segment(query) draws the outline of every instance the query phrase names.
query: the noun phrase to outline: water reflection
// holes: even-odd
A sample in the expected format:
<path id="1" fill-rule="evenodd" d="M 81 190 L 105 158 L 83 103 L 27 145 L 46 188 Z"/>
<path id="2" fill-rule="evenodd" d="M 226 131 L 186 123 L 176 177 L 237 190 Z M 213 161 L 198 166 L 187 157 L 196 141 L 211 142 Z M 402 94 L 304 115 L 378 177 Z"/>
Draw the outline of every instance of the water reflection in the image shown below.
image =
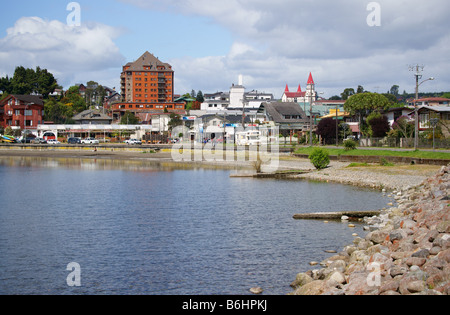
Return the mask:
<path id="1" fill-rule="evenodd" d="M 2 157 L 0 163 L 0 294 L 248 294 L 250 287 L 260 286 L 265 289 L 264 294 L 285 294 L 291 291 L 289 285 L 297 273 L 309 269 L 308 261 L 320 261 L 329 256 L 323 250 L 339 250 L 353 240 L 352 232 L 362 233 L 362 226 L 351 230 L 343 223 L 293 220 L 293 214 L 312 211 L 371 210 L 382 208 L 387 202 L 379 192 L 342 185 L 270 179 L 230 178 L 230 170 L 207 170 L 200 166 L 162 161 L 56 158 L 20 158 Z M 78 262 L 82 268 L 82 285 L 79 289 L 66 286 L 66 265 L 71 262 Z"/>
<path id="2" fill-rule="evenodd" d="M 12 157 L 0 157 L 0 166 L 16 167 L 43 168 L 60 168 L 86 170 L 114 170 L 155 172 L 162 171 L 170 171 L 188 169 L 229 169 L 240 170 L 245 168 L 237 165 L 227 165 L 192 163 L 174 162 L 169 159 L 165 160 L 131 159 L 108 159 L 61 157 L 59 158 L 37 157 L 25 157 L 16 156 Z"/>

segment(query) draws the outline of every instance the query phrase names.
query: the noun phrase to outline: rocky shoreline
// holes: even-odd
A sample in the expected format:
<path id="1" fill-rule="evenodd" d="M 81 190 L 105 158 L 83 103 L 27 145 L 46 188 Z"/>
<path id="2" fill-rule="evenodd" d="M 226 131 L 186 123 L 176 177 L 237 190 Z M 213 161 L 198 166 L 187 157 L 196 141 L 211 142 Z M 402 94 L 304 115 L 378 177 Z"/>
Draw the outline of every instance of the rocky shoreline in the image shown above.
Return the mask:
<path id="1" fill-rule="evenodd" d="M 364 238 L 355 237 L 353 244 L 347 246 L 339 253 L 321 262 L 321 269 L 314 269 L 299 274 L 291 285 L 294 290 L 290 295 L 408 295 L 412 294 L 427 295 L 450 295 L 450 173 L 450 166 L 443 166 L 440 171 L 417 186 L 410 186 L 394 194 L 398 205 L 382 210 L 380 215 L 364 219 L 368 233 Z"/>

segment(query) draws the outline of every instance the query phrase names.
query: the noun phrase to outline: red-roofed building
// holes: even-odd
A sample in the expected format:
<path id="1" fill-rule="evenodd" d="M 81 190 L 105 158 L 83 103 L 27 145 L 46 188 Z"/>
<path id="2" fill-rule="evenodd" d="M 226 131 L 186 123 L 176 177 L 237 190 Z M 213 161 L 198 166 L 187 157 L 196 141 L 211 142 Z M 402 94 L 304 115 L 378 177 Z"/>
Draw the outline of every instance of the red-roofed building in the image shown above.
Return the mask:
<path id="1" fill-rule="evenodd" d="M 301 85 L 299 85 L 297 91 L 295 92 L 290 92 L 288 85 L 287 83 L 286 88 L 282 96 L 282 102 L 288 102 L 305 103 L 309 103 L 312 96 L 312 100 L 315 101 L 317 97 L 317 94 L 315 90 L 315 84 L 312 75 L 312 73 L 310 73 L 308 78 L 306 90 L 302 92 Z"/>

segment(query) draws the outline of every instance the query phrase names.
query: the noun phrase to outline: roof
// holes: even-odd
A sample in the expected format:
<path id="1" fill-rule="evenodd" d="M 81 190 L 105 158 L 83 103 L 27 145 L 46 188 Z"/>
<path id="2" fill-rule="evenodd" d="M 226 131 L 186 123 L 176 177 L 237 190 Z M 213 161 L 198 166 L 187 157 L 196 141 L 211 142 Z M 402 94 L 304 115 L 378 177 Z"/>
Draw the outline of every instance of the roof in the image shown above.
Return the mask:
<path id="1" fill-rule="evenodd" d="M 307 84 L 310 85 L 310 84 L 314 85 L 315 84 L 312 76 L 312 72 L 311 74 L 310 72 Z"/>
<path id="2" fill-rule="evenodd" d="M 130 63 L 127 63 L 126 66 L 129 66 L 129 70 L 128 68 L 127 71 L 141 71 L 145 70 L 144 67 L 150 67 L 150 70 L 154 71 L 158 71 L 157 66 L 162 66 L 164 67 L 164 71 L 173 71 L 171 66 L 167 63 L 162 62 L 152 54 L 147 51 L 144 54 L 135 61 Z"/>
<path id="3" fill-rule="evenodd" d="M 225 121 L 227 121 L 229 123 L 242 123 L 242 114 L 230 115 L 229 114 L 225 116 Z M 200 118 L 205 119 L 205 121 L 209 121 L 216 118 L 222 121 L 224 120 L 224 116 L 219 114 L 213 114 L 209 115 L 204 115 Z M 244 120 L 247 123 L 251 122 L 251 119 L 249 115 L 245 115 Z"/>
<path id="4" fill-rule="evenodd" d="M 288 84 L 286 84 L 286 88 L 284 94 L 285 94 L 287 98 L 291 98 L 304 97 L 306 94 L 306 92 L 302 92 L 301 89 L 301 85 L 299 85 L 297 91 L 295 92 L 290 92 L 289 89 Z"/>
<path id="5" fill-rule="evenodd" d="M 425 110 L 429 110 L 437 112 L 450 112 L 450 106 L 419 106 L 418 111 Z"/>
<path id="6" fill-rule="evenodd" d="M 270 103 L 264 103 L 265 108 L 267 113 L 271 119 L 276 123 L 292 123 L 307 122 L 306 113 L 302 109 L 298 103 L 290 102 L 274 102 Z M 299 119 L 286 119 L 285 116 L 297 116 L 302 117 Z"/>
<path id="7" fill-rule="evenodd" d="M 109 116 L 99 112 L 100 111 L 92 110 L 86 110 L 78 114 L 73 117 L 73 120 L 77 121 L 86 120 L 97 121 L 102 120 L 100 121 L 108 120 L 112 121 L 111 120 L 113 119 Z"/>
<path id="8" fill-rule="evenodd" d="M 43 106 L 44 104 L 42 97 L 37 95 L 9 95 L 9 96 L 2 100 L 1 102 L 3 103 L 11 98 L 15 98 L 17 100 L 27 103 Z"/>
<path id="9" fill-rule="evenodd" d="M 450 102 L 450 99 L 446 98 L 438 97 L 430 97 L 428 98 L 421 98 L 416 100 L 417 102 L 428 101 L 435 102 L 439 102 L 443 101 L 441 102 L 447 101 L 445 102 Z"/>

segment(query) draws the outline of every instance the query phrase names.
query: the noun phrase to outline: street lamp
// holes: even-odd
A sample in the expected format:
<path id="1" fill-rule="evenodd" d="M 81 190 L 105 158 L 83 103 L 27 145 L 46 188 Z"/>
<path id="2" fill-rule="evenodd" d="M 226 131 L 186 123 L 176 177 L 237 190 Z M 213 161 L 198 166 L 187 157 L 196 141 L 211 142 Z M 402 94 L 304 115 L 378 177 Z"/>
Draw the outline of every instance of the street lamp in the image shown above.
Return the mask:
<path id="1" fill-rule="evenodd" d="M 433 77 L 431 77 L 419 83 L 419 79 L 421 78 L 421 75 L 416 75 L 416 91 L 414 106 L 415 104 L 415 134 L 414 149 L 417 150 L 418 146 L 419 125 L 418 112 L 417 101 L 419 98 L 419 86 L 425 82 L 428 81 L 436 79 Z"/>

